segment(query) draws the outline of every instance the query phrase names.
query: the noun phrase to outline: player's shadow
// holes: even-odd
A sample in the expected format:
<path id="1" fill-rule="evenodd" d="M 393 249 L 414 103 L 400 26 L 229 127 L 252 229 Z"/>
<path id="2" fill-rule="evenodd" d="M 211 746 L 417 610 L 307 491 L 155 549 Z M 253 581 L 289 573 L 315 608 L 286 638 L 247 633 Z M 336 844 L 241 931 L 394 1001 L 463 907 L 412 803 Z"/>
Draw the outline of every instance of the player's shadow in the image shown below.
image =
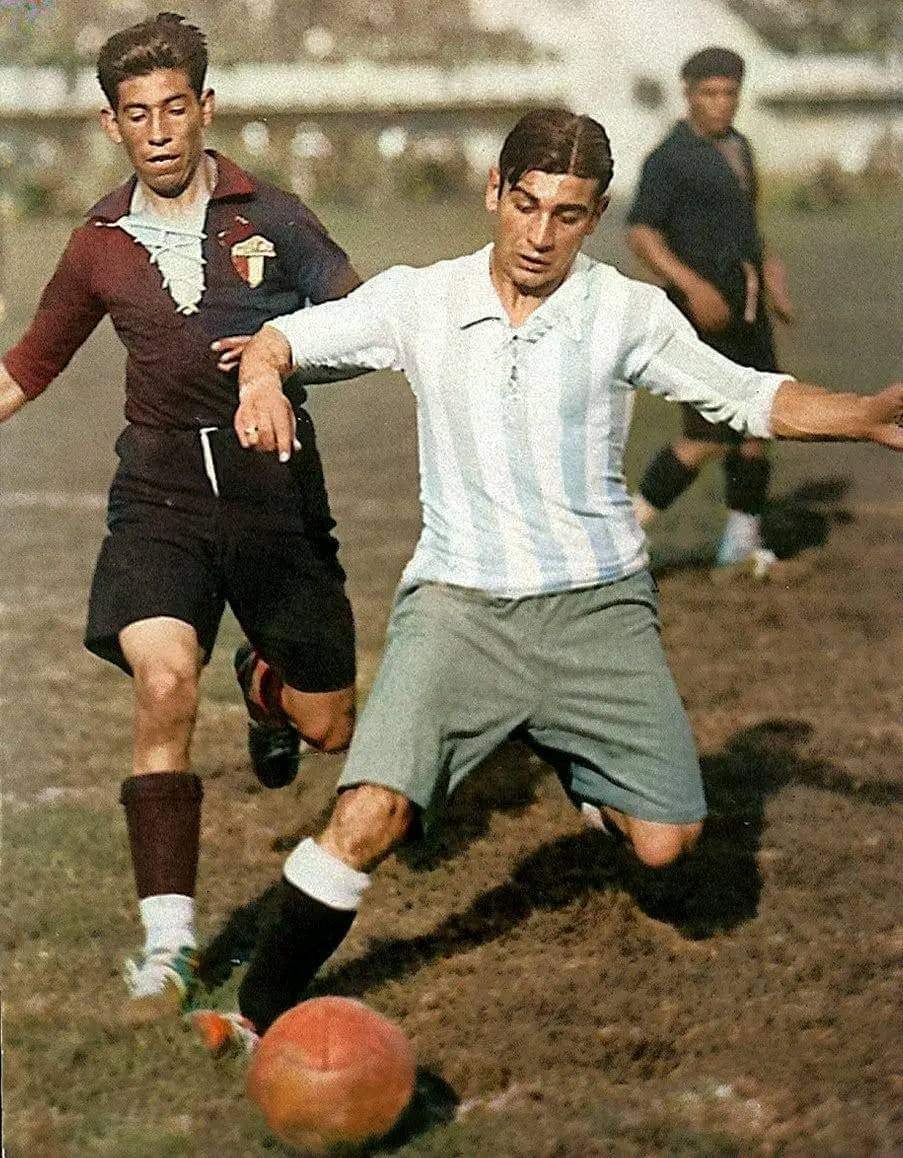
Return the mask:
<path id="1" fill-rule="evenodd" d="M 763 544 L 770 549 L 782 560 L 792 559 L 809 549 L 820 548 L 826 544 L 834 526 L 853 522 L 854 515 L 841 501 L 850 489 L 851 481 L 843 476 L 830 476 L 802 483 L 785 495 L 771 498 L 762 514 L 761 527 Z M 652 570 L 658 578 L 671 572 L 696 568 L 710 568 L 715 560 L 714 549 L 694 549 L 686 551 L 660 551 L 653 546 L 650 553 Z"/>
<path id="2" fill-rule="evenodd" d="M 396 981 L 437 960 L 445 959 L 499 938 L 537 912 L 563 909 L 613 886 L 627 890 L 645 914 L 673 926 L 689 939 L 703 939 L 751 920 L 757 912 L 762 882 L 757 863 L 767 799 L 788 785 L 802 784 L 881 806 L 903 801 L 903 788 L 882 782 L 856 780 L 828 761 L 807 756 L 803 750 L 811 734 L 811 726 L 798 720 L 767 720 L 736 733 L 720 751 L 701 759 L 710 813 L 695 854 L 670 869 L 655 871 L 644 869 L 625 849 L 598 833 L 584 829 L 542 845 L 513 866 L 507 880 L 475 897 L 463 912 L 452 914 L 424 933 L 415 936 L 374 938 L 361 956 L 330 969 L 311 985 L 310 996 L 325 993 L 359 996 L 387 982 Z M 202 978 L 212 986 L 226 979 L 233 963 L 247 959 L 256 938 L 256 930 L 272 890 L 237 910 L 201 955 Z M 531 763 L 525 771 L 527 789 L 536 782 L 537 768 Z M 458 855 L 463 845 L 444 845 L 445 855 Z"/>

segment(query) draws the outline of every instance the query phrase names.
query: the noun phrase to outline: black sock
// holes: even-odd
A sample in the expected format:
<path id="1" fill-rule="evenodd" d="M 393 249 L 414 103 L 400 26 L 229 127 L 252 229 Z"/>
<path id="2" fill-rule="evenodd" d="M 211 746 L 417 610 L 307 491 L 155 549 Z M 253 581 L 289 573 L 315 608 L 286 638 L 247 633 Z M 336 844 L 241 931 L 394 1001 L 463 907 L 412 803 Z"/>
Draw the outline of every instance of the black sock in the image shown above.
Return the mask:
<path id="1" fill-rule="evenodd" d="M 670 445 L 662 449 L 655 457 L 646 469 L 639 487 L 639 492 L 648 503 L 658 511 L 663 511 L 683 493 L 697 477 L 698 470 L 682 463 Z"/>
<path id="2" fill-rule="evenodd" d="M 745 457 L 737 449 L 731 448 L 727 453 L 724 460 L 725 480 L 725 501 L 730 510 L 756 516 L 761 515 L 765 506 L 771 471 L 770 461 L 766 456 Z"/>
<path id="3" fill-rule="evenodd" d="M 275 890 L 272 906 L 261 921 L 256 947 L 238 992 L 240 1010 L 262 1035 L 279 1015 L 302 1000 L 309 984 L 319 969 L 338 947 L 349 931 L 356 915 L 356 910 L 335 909 L 315 899 L 283 878 Z"/>

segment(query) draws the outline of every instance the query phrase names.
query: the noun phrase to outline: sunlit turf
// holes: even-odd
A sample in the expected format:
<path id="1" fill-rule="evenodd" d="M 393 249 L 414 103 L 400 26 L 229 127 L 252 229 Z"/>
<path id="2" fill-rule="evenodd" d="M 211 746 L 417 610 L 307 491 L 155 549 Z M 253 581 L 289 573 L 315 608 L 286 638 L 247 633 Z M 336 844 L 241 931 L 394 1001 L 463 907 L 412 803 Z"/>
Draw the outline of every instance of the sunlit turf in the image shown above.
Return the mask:
<path id="1" fill-rule="evenodd" d="M 550 775 L 513 748 L 467 789 L 436 845 L 387 863 L 347 944 L 318 985 L 362 997 L 404 1024 L 426 1069 L 444 1078 L 460 1103 L 457 1120 L 439 1122 L 385 1152 L 414 1156 L 626 1155 L 891 1154 L 900 1151 L 896 977 L 903 940 L 897 895 L 903 743 L 899 722 L 900 460 L 867 449 L 778 447 L 775 489 L 779 495 L 808 479 L 840 474 L 845 487 L 827 504 L 827 540 L 813 573 L 795 586 L 715 588 L 702 569 L 682 568 L 661 579 L 665 642 L 703 754 L 713 819 L 699 861 L 703 872 L 682 920 L 660 920 L 648 890 L 581 829 Z M 130 688 L 125 676 L 85 654 L 80 643 L 87 587 L 103 527 L 102 511 L 65 498 L 104 492 L 113 464 L 111 441 L 121 425 L 121 351 L 105 325 L 56 387 L 2 432 L 0 643 L 4 656 L 2 890 L 4 1118 L 7 1152 L 19 1158 L 283 1155 L 244 1096 L 241 1059 L 211 1062 L 179 1022 L 134 1032 L 119 1023 L 122 957 L 137 944 L 138 932 L 118 787 L 129 766 Z M 790 268 L 802 313 L 796 332 L 780 335 L 788 367 L 799 375 L 862 389 L 898 374 L 903 251 L 890 243 L 897 218 L 883 205 L 808 217 L 776 209 L 767 223 Z M 314 401 L 360 629 L 363 686 L 372 674 L 395 578 L 417 521 L 409 398 L 397 379 L 325 389 Z M 297 786 L 272 794 L 257 789 L 244 756 L 244 719 L 229 665 L 238 627 L 228 620 L 205 680 L 194 756 L 206 789 L 199 892 L 200 926 L 205 936 L 277 876 L 286 847 L 315 828 L 340 761 L 310 759 Z M 489 222 L 478 208 L 455 206 L 319 207 L 365 274 L 398 260 L 427 261 L 482 244 Z M 11 308 L 5 334 L 24 323 L 68 227 L 55 222 L 23 224 L 7 273 Z M 655 531 L 657 551 L 710 551 L 721 519 L 719 472 L 713 468 Z M 630 478 L 678 424 L 666 404 L 639 399 L 629 462 Z M 616 214 L 602 225 L 594 250 L 627 266 Z M 235 1003 L 235 977 L 209 1000 L 225 1009 Z M 3 505 L 12 492 L 36 492 L 33 506 Z M 41 492 L 66 501 L 41 505 Z"/>

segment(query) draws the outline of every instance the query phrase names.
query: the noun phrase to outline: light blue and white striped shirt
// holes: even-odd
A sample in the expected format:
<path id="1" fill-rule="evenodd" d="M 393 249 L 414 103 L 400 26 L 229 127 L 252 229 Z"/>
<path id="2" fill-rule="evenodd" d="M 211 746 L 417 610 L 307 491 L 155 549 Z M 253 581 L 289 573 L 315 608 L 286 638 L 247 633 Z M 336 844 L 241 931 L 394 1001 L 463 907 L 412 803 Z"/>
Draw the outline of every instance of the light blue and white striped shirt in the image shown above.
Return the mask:
<path id="1" fill-rule="evenodd" d="M 694 405 L 705 417 L 754 436 L 768 437 L 771 404 L 778 385 L 789 377 L 739 367 L 704 344 L 659 288 L 622 276 L 616 269 L 580 254 L 567 280 L 518 326 L 512 326 L 490 279 L 490 245 L 473 254 L 422 268 L 394 267 L 376 276 L 349 295 L 269 322 L 289 340 L 295 366 L 351 365 L 404 371 L 417 401 L 423 530 L 401 584 L 435 581 L 478 589 L 496 596 L 521 597 L 611 582 L 641 570 L 648 562 L 644 536 L 635 519 L 622 471 L 635 386 Z"/>

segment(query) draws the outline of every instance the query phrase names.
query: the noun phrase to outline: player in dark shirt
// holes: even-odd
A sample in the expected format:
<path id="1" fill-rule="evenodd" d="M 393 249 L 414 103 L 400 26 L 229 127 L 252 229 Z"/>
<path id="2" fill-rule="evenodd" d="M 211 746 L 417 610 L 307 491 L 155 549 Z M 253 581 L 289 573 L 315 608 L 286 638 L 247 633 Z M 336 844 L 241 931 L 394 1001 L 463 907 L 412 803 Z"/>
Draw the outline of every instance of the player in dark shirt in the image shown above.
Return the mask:
<path id="1" fill-rule="evenodd" d="M 733 126 L 744 70 L 743 60 L 732 50 L 712 47 L 694 54 L 682 68 L 688 114 L 647 158 L 629 216 L 628 241 L 634 251 L 666 285 L 668 294 L 708 343 L 737 363 L 768 371 L 777 370 L 768 309 L 786 323 L 794 319 L 782 263 L 765 249 L 756 219 L 757 179 L 750 143 Z M 660 452 L 647 469 L 634 502 L 639 522 L 645 526 L 689 486 L 706 460 L 723 456 L 729 514 L 715 561 L 720 565 L 750 564 L 756 577 L 766 578 L 775 558 L 761 543 L 760 518 L 766 497 L 770 471 L 765 442 L 739 436 L 724 424 L 710 425 L 691 407 L 683 406 L 683 437 Z"/>
<path id="2" fill-rule="evenodd" d="M 237 655 L 238 674 L 254 723 L 255 769 L 268 784 L 286 783 L 297 767 L 298 733 L 315 748 L 334 752 L 347 746 L 354 722 L 354 629 L 311 421 L 306 411 L 285 401 L 299 455 L 264 456 L 242 448 L 231 424 L 239 399 L 236 365 L 248 337 L 273 316 L 347 294 L 361 280 L 314 215 L 294 197 L 254 179 L 225 157 L 204 149 L 204 131 L 213 114 L 213 92 L 204 88 L 207 54 L 202 32 L 166 13 L 111 37 L 99 53 L 98 76 L 111 106 L 101 115 L 109 137 L 123 145 L 135 172 L 131 180 L 98 203 L 73 235 L 44 293 L 30 327 L 0 364 L 0 422 L 45 390 L 106 313 L 126 348 L 125 428 L 117 443 L 119 464 L 109 495 L 108 530 L 92 580 L 86 646 L 134 676 L 134 757 L 122 790 L 145 939 L 144 950 L 127 965 L 130 1016 L 142 1018 L 190 1002 L 194 989 L 194 902 L 202 786 L 189 767 L 200 671 L 210 656 L 225 603 L 229 603 L 250 641 Z"/>

